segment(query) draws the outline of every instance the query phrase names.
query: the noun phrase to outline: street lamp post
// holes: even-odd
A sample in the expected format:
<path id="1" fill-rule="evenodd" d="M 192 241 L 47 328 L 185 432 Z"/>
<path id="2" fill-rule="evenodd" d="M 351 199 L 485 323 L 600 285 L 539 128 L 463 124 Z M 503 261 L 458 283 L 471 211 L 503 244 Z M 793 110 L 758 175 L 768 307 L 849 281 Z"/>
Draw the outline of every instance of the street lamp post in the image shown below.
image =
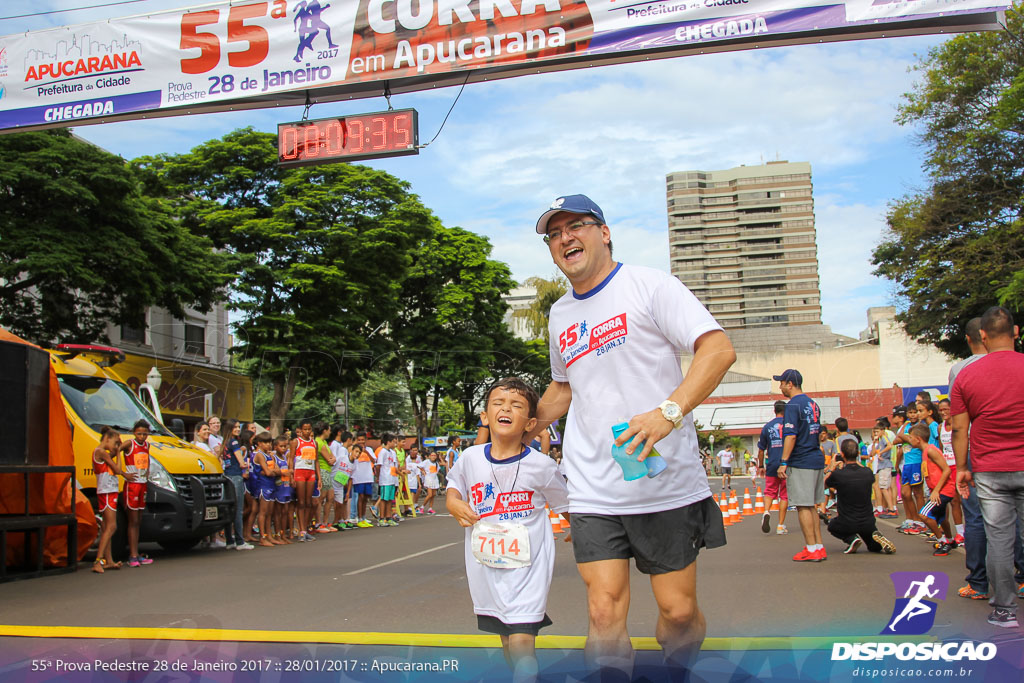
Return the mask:
<path id="1" fill-rule="evenodd" d="M 347 411 L 348 407 L 347 402 L 347 396 L 344 398 L 340 397 L 336 400 L 335 407 L 335 411 L 339 418 L 340 419 L 344 414 L 345 418 L 345 427 L 348 431 L 348 424 Z M 346 393 L 347 395 L 347 388 Z"/>

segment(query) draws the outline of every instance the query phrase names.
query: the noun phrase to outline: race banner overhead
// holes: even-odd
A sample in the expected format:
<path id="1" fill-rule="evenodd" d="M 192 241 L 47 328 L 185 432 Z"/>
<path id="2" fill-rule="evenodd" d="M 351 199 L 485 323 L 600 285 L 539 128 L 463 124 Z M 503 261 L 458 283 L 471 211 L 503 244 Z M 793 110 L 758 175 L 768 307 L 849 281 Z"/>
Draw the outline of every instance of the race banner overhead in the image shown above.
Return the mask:
<path id="1" fill-rule="evenodd" d="M 818 0 L 494 0 L 239 0 L 0 38 L 0 132 L 185 114 L 344 100 L 431 88 L 542 72 L 710 52 L 851 39 L 997 28 L 1009 0 L 856 0 L 843 3 Z"/>

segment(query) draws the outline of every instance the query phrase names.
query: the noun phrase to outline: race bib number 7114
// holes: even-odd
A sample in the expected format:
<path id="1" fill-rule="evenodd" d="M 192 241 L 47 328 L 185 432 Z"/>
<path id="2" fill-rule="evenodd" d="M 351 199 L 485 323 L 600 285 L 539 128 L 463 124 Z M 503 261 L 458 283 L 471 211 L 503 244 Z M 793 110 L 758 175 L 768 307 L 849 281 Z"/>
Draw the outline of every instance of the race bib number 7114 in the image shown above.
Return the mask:
<path id="1" fill-rule="evenodd" d="M 471 537 L 472 551 L 477 561 L 486 566 L 503 569 L 527 567 L 531 564 L 530 541 L 527 529 L 524 525 L 516 523 L 492 523 L 480 521 L 474 525 Z"/>

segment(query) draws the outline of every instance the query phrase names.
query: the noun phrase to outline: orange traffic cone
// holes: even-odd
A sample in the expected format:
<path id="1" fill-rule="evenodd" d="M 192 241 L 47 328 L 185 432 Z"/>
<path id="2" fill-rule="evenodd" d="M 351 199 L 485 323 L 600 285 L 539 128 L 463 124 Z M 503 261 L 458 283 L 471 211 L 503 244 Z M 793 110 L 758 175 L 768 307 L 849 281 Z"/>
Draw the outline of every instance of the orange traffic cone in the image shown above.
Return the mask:
<path id="1" fill-rule="evenodd" d="M 755 515 L 762 515 L 766 512 L 765 507 L 763 494 L 761 489 L 758 486 L 756 490 L 755 504 L 754 509 Z"/>
<path id="2" fill-rule="evenodd" d="M 560 514 L 558 517 L 562 532 L 563 531 L 567 531 L 571 529 L 571 523 Z"/>
<path id="3" fill-rule="evenodd" d="M 779 507 L 779 498 L 774 498 L 770 510 L 772 512 L 778 512 L 780 508 Z"/>
<path id="4" fill-rule="evenodd" d="M 725 499 L 724 493 L 721 500 L 715 498 L 716 502 L 719 506 L 722 514 L 724 526 L 729 526 L 732 524 Z"/>
<path id="5" fill-rule="evenodd" d="M 548 514 L 550 524 L 552 528 L 553 534 L 558 534 L 562 532 L 561 526 L 558 520 L 558 517 L 549 507 L 545 506 Z"/>
<path id="6" fill-rule="evenodd" d="M 755 514 L 754 509 L 752 505 L 751 500 L 749 493 L 749 488 L 745 488 L 742 509 L 742 516 L 750 516 Z"/>
<path id="7" fill-rule="evenodd" d="M 730 519 L 733 524 L 739 523 L 742 519 L 739 510 L 738 500 L 734 490 L 729 501 L 729 511 Z"/>

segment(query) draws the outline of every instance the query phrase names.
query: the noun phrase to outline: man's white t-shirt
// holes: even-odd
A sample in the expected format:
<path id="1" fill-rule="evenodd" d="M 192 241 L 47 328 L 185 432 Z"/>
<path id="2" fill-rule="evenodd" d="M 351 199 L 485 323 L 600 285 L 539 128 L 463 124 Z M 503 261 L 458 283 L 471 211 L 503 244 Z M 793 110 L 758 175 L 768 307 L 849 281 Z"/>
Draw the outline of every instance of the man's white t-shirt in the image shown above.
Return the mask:
<path id="1" fill-rule="evenodd" d="M 379 486 L 397 486 L 399 482 L 397 474 L 398 462 L 397 455 L 394 450 L 386 448 L 381 448 L 378 452 L 378 463 L 380 467 L 378 479 Z"/>
<path id="2" fill-rule="evenodd" d="M 572 513 L 615 514 L 651 513 L 680 507 L 708 498 L 711 494 L 698 454 L 698 445 L 692 414 L 684 417 L 683 425 L 656 444 L 656 449 L 666 460 L 667 470 L 657 477 L 625 482 L 621 469 L 612 458 L 612 426 L 658 407 L 682 383 L 681 354 L 693 354 L 695 341 L 703 334 L 722 329 L 698 299 L 675 277 L 655 269 L 619 264 L 604 282 L 582 296 L 571 290 L 552 306 L 549 321 L 552 380 L 571 384 L 572 395 L 564 441 Z"/>
<path id="3" fill-rule="evenodd" d="M 356 484 L 373 483 L 374 479 L 374 473 L 373 469 L 375 461 L 372 451 L 368 448 L 364 448 L 359 454 L 354 464 L 353 483 Z"/>
<path id="4" fill-rule="evenodd" d="M 468 582 L 476 614 L 494 617 L 507 624 L 540 622 L 544 617 L 555 557 L 554 539 L 544 505 L 556 512 L 565 511 L 569 506 L 568 491 L 554 461 L 546 455 L 525 446 L 520 455 L 504 460 L 491 460 L 491 443 L 467 448 L 448 474 L 447 488 L 457 490 L 480 516 L 482 521 L 494 523 L 519 523 L 526 527 L 530 541 L 531 565 L 514 569 L 488 567 L 478 562 L 473 555 L 471 544 L 472 528 L 465 529 L 465 559 Z"/>
<path id="5" fill-rule="evenodd" d="M 730 451 L 722 450 L 717 455 L 720 461 L 720 467 L 731 467 L 732 463 L 733 455 Z"/>

